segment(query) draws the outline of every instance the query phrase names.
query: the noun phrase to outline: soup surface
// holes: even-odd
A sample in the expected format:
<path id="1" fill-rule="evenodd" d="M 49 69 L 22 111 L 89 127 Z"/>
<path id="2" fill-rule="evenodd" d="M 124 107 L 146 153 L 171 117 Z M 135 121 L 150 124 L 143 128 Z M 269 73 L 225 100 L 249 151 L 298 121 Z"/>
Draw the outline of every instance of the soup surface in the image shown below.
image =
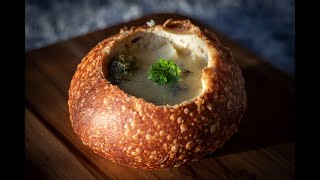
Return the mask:
<path id="1" fill-rule="evenodd" d="M 137 63 L 140 67 L 139 69 L 133 72 L 129 79 L 123 80 L 118 84 L 119 88 L 128 93 L 137 97 L 142 98 L 157 105 L 173 105 L 178 104 L 186 100 L 190 100 L 201 94 L 202 88 L 201 78 L 202 72 L 206 65 L 206 63 L 204 59 L 195 55 L 189 50 L 185 49 L 181 50 L 177 49 L 169 43 L 168 43 L 156 50 L 145 48 L 140 48 L 134 44 L 128 49 L 128 54 L 135 57 Z M 174 61 L 181 70 L 180 80 L 176 83 L 164 85 L 159 85 L 151 80 L 147 79 L 151 65 L 158 61 L 159 57 Z"/>

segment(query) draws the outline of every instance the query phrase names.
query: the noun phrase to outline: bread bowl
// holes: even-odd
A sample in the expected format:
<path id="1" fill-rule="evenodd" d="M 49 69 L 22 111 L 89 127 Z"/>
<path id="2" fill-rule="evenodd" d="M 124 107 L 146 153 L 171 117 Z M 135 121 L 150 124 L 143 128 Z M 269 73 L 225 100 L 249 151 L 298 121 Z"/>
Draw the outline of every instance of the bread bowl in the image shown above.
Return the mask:
<path id="1" fill-rule="evenodd" d="M 124 28 L 117 34 L 103 40 L 86 55 L 78 66 L 70 84 L 68 104 L 71 124 L 74 131 L 84 144 L 96 153 L 112 161 L 131 167 L 146 169 L 155 169 L 176 167 L 193 160 L 197 160 L 221 147 L 236 131 L 247 106 L 247 99 L 245 89 L 245 83 L 240 69 L 229 50 L 222 46 L 218 40 L 213 34 L 194 25 L 188 20 L 176 20 L 168 19 L 163 25 L 157 25 L 150 23 L 129 29 Z M 189 84 L 189 88 L 198 87 L 188 93 L 182 91 L 182 97 L 174 99 L 175 95 L 166 95 L 168 100 L 154 100 L 150 95 L 160 93 L 156 90 L 162 87 L 149 80 L 145 80 L 141 83 L 133 80 L 139 73 L 134 72 L 131 80 L 115 83 L 110 77 L 110 68 L 114 58 L 122 54 L 135 56 L 135 61 L 139 62 L 142 69 L 149 66 L 148 62 L 153 63 L 154 56 L 168 56 L 177 63 L 194 62 L 189 67 L 197 67 L 199 73 L 194 73 L 194 80 L 185 80 L 195 84 Z M 130 91 L 132 87 L 139 89 L 139 93 L 135 90 Z M 151 89 L 143 85 L 150 84 Z M 148 93 L 143 91 L 148 89 Z"/>

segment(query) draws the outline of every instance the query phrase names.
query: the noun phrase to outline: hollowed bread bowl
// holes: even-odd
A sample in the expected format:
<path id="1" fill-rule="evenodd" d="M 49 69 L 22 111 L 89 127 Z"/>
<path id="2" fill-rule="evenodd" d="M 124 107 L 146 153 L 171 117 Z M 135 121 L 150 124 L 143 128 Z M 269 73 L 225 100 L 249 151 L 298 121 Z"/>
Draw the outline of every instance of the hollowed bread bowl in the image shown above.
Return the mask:
<path id="1" fill-rule="evenodd" d="M 132 167 L 146 169 L 153 169 L 177 167 L 192 160 L 197 160 L 221 147 L 236 131 L 247 106 L 247 100 L 244 81 L 241 70 L 229 50 L 224 47 L 213 34 L 194 25 L 188 20 L 175 20 L 169 19 L 162 25 L 144 25 L 130 29 L 124 28 L 117 34 L 107 38 L 94 47 L 83 59 L 77 68 L 70 85 L 68 103 L 72 127 L 77 135 L 85 145 L 101 156 L 118 163 Z M 188 97 L 177 102 L 159 102 L 155 103 L 147 98 L 139 97 L 122 89 L 120 85 L 111 83 L 108 76 L 109 65 L 113 58 L 120 53 L 128 53 L 133 43 L 139 49 L 143 48 L 147 51 L 153 51 L 160 56 L 166 56 L 171 53 L 170 58 L 175 58 L 179 53 L 198 59 L 205 63 L 199 77 L 196 81 L 200 87 L 192 97 Z M 169 48 L 159 49 L 169 44 Z"/>

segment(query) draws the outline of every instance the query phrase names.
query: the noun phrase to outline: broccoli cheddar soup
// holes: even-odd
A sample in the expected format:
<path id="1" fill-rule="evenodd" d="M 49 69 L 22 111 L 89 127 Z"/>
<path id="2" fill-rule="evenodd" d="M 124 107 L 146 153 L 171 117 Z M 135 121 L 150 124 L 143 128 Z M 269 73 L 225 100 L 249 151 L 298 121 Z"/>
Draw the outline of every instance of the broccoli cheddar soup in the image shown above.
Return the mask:
<path id="1" fill-rule="evenodd" d="M 190 50 L 186 48 L 176 48 L 172 43 L 164 43 L 156 47 L 151 48 L 139 45 L 139 43 L 131 45 L 124 54 L 119 56 L 118 64 L 112 63 L 109 71 L 113 72 L 117 71 L 123 73 L 112 80 L 121 89 L 125 92 L 136 97 L 145 99 L 147 101 L 159 105 L 173 105 L 182 103 L 183 101 L 190 100 L 198 96 L 202 93 L 202 84 L 201 80 L 202 74 L 202 70 L 206 67 L 207 63 L 204 58 L 198 56 Z M 173 60 L 180 70 L 179 79 L 171 83 L 163 84 L 159 85 L 148 77 L 148 71 L 152 70 L 151 66 L 157 63 L 160 58 L 167 60 Z M 109 79 L 114 77 L 119 74 L 111 74 Z"/>

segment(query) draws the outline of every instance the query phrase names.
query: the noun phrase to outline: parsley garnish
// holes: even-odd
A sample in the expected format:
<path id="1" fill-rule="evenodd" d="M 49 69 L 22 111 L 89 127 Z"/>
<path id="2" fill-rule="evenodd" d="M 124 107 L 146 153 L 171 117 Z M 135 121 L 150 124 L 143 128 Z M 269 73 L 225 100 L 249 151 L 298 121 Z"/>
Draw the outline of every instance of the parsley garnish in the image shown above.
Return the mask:
<path id="1" fill-rule="evenodd" d="M 148 79 L 152 80 L 159 85 L 170 84 L 179 80 L 181 71 L 179 67 L 175 64 L 173 60 L 166 60 L 160 57 L 158 61 L 158 62 L 151 66 L 151 68 L 148 72 Z"/>

